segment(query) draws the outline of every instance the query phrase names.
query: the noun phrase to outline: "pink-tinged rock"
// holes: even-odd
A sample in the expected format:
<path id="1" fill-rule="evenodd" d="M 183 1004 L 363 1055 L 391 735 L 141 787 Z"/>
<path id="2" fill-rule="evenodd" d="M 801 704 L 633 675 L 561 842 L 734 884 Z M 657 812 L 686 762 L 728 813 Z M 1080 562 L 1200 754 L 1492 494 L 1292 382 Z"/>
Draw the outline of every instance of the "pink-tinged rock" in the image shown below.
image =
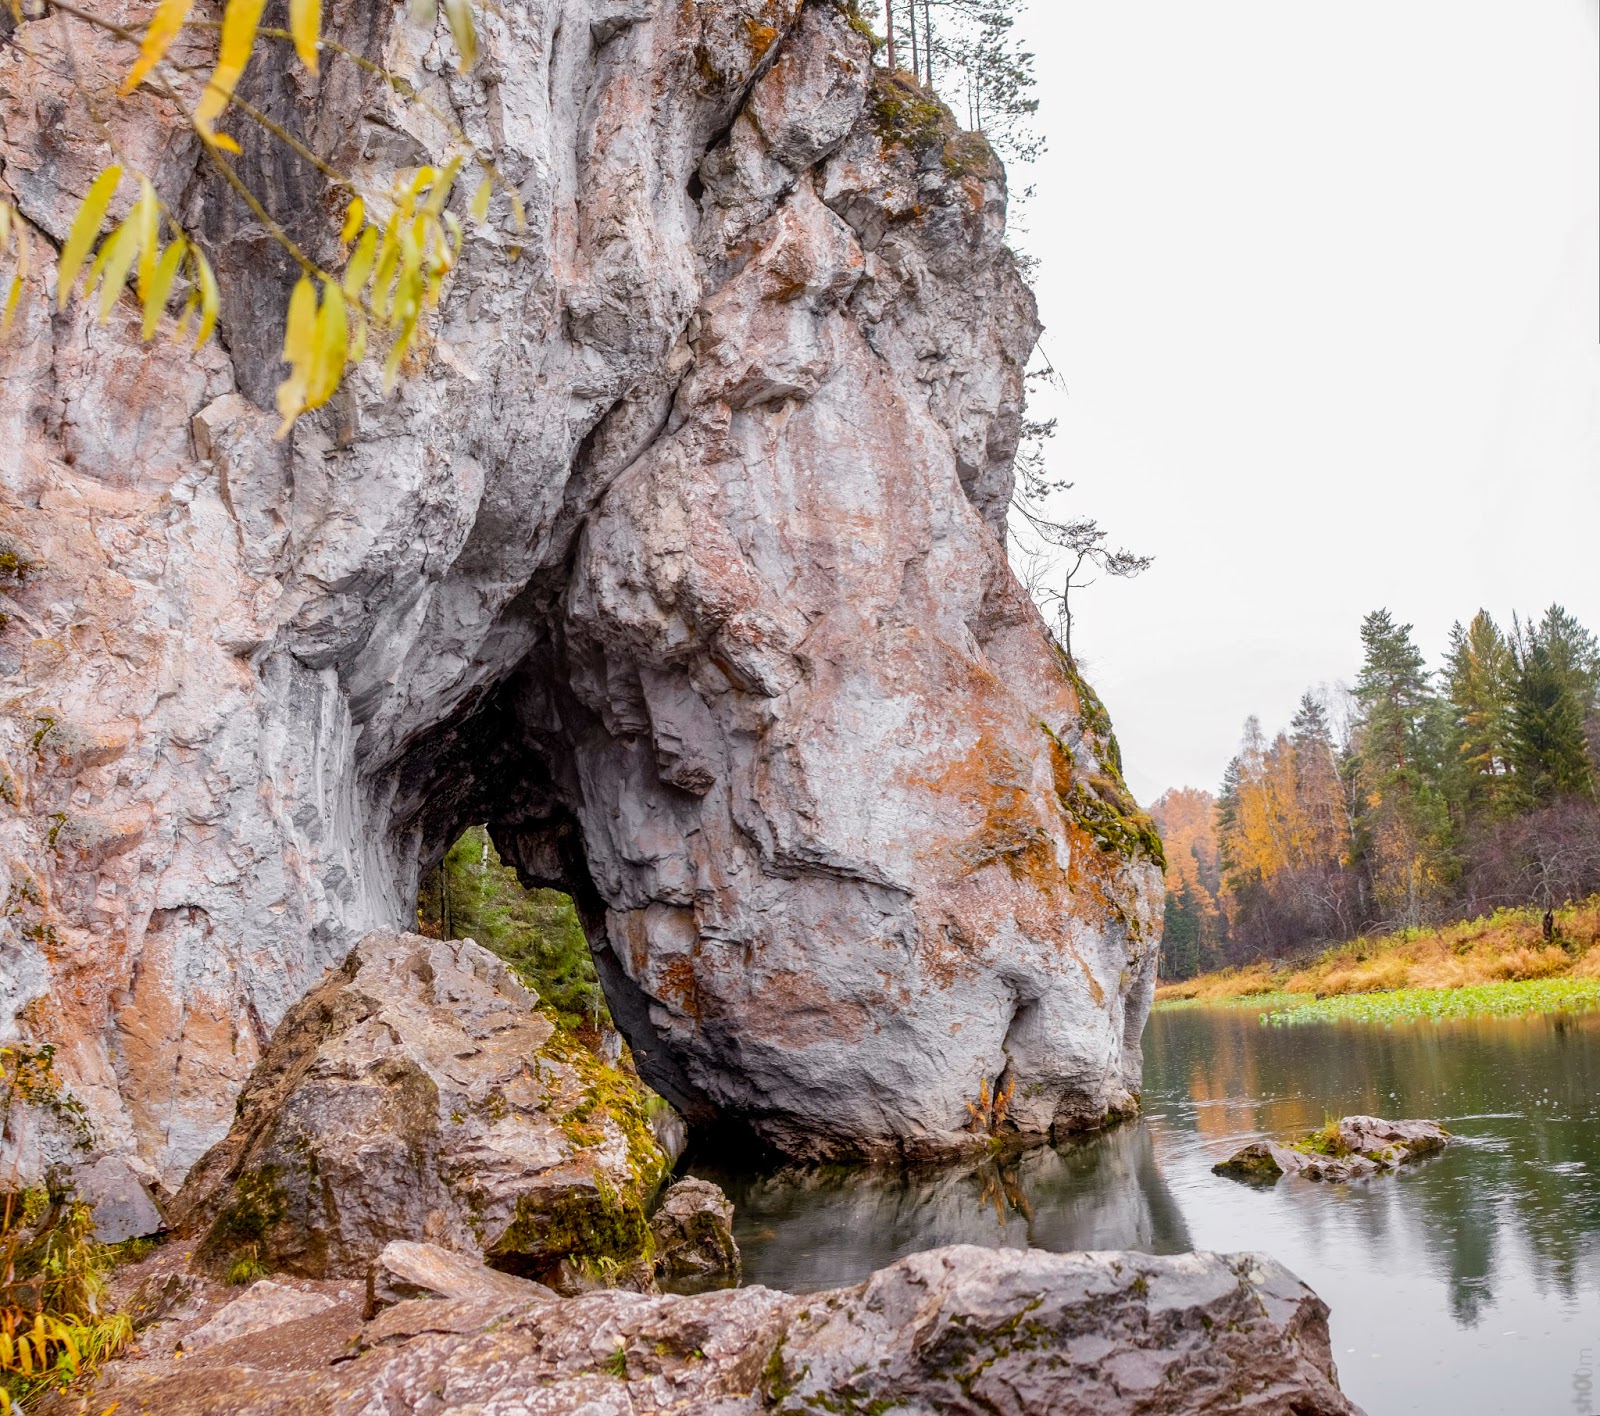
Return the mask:
<path id="1" fill-rule="evenodd" d="M 537 1301 L 510 1313 L 494 1303 L 412 1301 L 384 1311 L 360 1336 L 361 1355 L 323 1372 L 283 1373 L 270 1365 L 181 1366 L 151 1377 L 109 1368 L 93 1396 L 169 1416 L 351 1416 L 367 1412 L 513 1412 L 561 1416 L 681 1411 L 703 1416 L 797 1415 L 817 1410 L 906 1411 L 1026 1416 L 1060 1413 L 1155 1416 L 1248 1412 L 1255 1416 L 1360 1416 L 1339 1390 L 1322 1302 L 1283 1268 L 1263 1255 L 1021 1254 L 962 1247 L 915 1255 L 848 1289 L 798 1298 L 753 1287 L 691 1297 L 652 1297 L 612 1292 L 563 1301 Z"/>
<path id="2" fill-rule="evenodd" d="M 410 926 L 418 881 L 463 827 L 484 821 L 530 882 L 558 884 L 578 898 L 617 1018 L 646 1077 L 692 1117 L 740 1119 L 797 1154 L 928 1154 L 981 1145 L 968 1106 L 999 1083 L 1012 1098 L 1007 1124 L 1031 1135 L 1101 1124 L 1134 1106 L 1160 927 L 1159 849 L 1124 787 L 1109 719 L 1054 646 L 1006 562 L 1002 539 L 1037 313 L 1004 242 L 1005 174 L 980 140 L 941 130 L 898 138 L 871 93 L 868 43 L 833 7 L 790 0 L 530 0 L 483 16 L 483 63 L 448 80 L 400 9 L 330 8 L 327 36 L 410 74 L 425 102 L 489 146 L 528 211 L 518 231 L 503 199 L 477 224 L 424 334 L 429 355 L 389 397 L 371 367 L 279 442 L 271 409 L 292 267 L 199 153 L 191 130 L 146 89 L 117 109 L 112 134 L 210 249 L 222 290 L 222 338 L 201 354 L 141 342 L 131 295 L 100 328 L 80 305 L 52 319 L 47 260 L 0 355 L 0 533 L 34 568 L 0 585 L 0 891 L 0 1038 L 56 1044 L 59 1073 L 91 1123 L 95 1152 L 133 1158 L 170 1192 L 233 1124 L 235 1099 L 283 1017 L 370 932 Z M 105 155 L 95 129 L 55 106 L 67 39 L 90 91 L 111 94 L 132 54 L 66 15 L 26 22 L 0 52 L 0 175 L 38 243 L 60 237 Z M 332 58 L 315 82 L 279 43 L 261 46 L 241 92 L 374 191 L 451 149 L 452 137 L 423 107 Z M 337 260 L 337 204 L 278 141 L 239 119 L 237 169 L 319 259 Z M 6 1155 L 28 1177 L 77 1157 L 76 1140 L 43 1111 L 13 1125 Z M 54 752 L 48 737 L 65 727 L 95 750 Z"/>
<path id="3" fill-rule="evenodd" d="M 377 1264 L 370 1300 L 404 1297 L 407 1285 L 446 1296 L 480 1297 L 450 1287 L 466 1270 L 436 1254 L 435 1247 L 532 1274 L 554 1273 L 571 1255 L 649 1267 L 649 1238 L 643 1208 L 668 1162 L 647 1135 L 630 1135 L 620 1118 L 593 1105 L 594 1078 L 547 1049 L 554 1027 L 505 964 L 471 941 L 440 941 L 404 934 L 374 934 L 362 942 L 339 971 L 291 1010 L 243 1092 L 234 1128 L 198 1164 L 170 1209 L 170 1223 L 195 1249 L 197 1264 L 221 1273 L 243 1257 L 306 1279 L 367 1277 Z M 570 1119 L 586 1103 L 593 1119 L 579 1128 Z"/>

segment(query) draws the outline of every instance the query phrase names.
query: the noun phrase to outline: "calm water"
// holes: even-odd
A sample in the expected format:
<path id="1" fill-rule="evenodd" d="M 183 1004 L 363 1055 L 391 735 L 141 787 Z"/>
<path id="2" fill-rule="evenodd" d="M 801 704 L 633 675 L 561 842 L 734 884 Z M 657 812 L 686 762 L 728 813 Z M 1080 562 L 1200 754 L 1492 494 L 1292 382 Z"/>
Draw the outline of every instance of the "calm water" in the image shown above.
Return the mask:
<path id="1" fill-rule="evenodd" d="M 1196 1009 L 1157 1013 L 1146 1036 L 1145 1118 L 1109 1134 L 1000 1165 L 984 1164 L 908 1174 L 846 1170 L 742 1176 L 706 1170 L 734 1198 L 747 1281 L 800 1292 L 850 1283 L 910 1252 L 956 1242 L 1052 1249 L 1262 1249 L 1283 1261 L 1327 1300 L 1342 1385 L 1371 1416 L 1417 1412 L 1531 1416 L 1590 1409 L 1574 1403 L 1574 1376 L 1585 1362 L 1600 1369 L 1600 1016 L 1397 1026 L 1263 1027 L 1250 1010 Z M 1210 1166 L 1253 1137 L 1295 1137 L 1336 1114 L 1439 1118 L 1462 1139 L 1443 1155 L 1394 1175 L 1343 1186 L 1284 1180 L 1263 1192 L 1211 1175 Z"/>

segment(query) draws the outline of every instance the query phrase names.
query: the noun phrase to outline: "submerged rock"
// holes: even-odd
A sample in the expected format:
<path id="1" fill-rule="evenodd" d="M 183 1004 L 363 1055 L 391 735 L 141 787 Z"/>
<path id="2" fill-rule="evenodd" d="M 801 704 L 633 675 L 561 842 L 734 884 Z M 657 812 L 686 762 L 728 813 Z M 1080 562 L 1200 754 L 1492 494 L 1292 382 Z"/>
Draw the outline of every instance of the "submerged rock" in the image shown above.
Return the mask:
<path id="1" fill-rule="evenodd" d="M 1425 1120 L 1388 1121 L 1368 1116 L 1344 1117 L 1335 1128 L 1323 1128 L 1289 1147 L 1270 1141 L 1252 1143 L 1212 1168 L 1214 1173 L 1250 1182 L 1273 1183 L 1282 1175 L 1296 1175 L 1312 1180 L 1346 1181 L 1382 1172 L 1443 1149 L 1450 1136 L 1437 1122 Z"/>
<path id="2" fill-rule="evenodd" d="M 199 1163 L 171 1209 L 174 1226 L 197 1245 L 196 1260 L 216 1271 L 241 1258 L 309 1278 L 363 1277 L 392 1240 L 425 1241 L 534 1277 L 565 1262 L 648 1263 L 650 1235 L 642 1206 L 667 1168 L 644 1114 L 644 1094 L 575 1044 L 568 1046 L 506 965 L 471 941 L 438 941 L 414 935 L 374 934 L 362 942 L 343 967 L 289 1013 L 239 1099 L 238 1118 L 228 1136 Z"/>
<path id="3" fill-rule="evenodd" d="M 1047 1254 L 958 1247 L 914 1255 L 847 1289 L 800 1298 L 753 1287 L 687 1297 L 610 1292 L 512 1309 L 460 1301 L 412 1301 L 388 1309 L 362 1331 L 355 1358 L 323 1372 L 286 1373 L 271 1363 L 205 1365 L 205 1354 L 156 1375 L 106 1371 L 93 1400 L 176 1416 L 351 1416 L 358 1412 L 520 1412 L 532 1416 L 621 1416 L 670 1410 L 717 1416 L 824 1411 L 967 1413 L 1013 1416 L 1092 1411 L 1097 1416 L 1185 1416 L 1197 1412 L 1250 1412 L 1254 1416 L 1360 1416 L 1338 1389 L 1323 1303 L 1288 1271 L 1261 1255 Z"/>
<path id="4" fill-rule="evenodd" d="M 650 1222 L 655 1242 L 657 1274 L 669 1280 L 718 1280 L 731 1283 L 738 1279 L 741 1268 L 740 1254 L 732 1232 L 734 1207 L 718 1186 L 702 1179 L 690 1177 L 675 1182 L 666 1192 Z"/>

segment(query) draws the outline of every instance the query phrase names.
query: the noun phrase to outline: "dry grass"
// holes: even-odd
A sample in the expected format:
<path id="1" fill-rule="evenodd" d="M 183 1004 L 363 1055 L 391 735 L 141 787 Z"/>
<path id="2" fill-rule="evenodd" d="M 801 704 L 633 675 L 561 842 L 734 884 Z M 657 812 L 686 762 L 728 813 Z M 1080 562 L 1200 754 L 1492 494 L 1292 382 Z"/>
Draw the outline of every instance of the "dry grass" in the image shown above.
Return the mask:
<path id="1" fill-rule="evenodd" d="M 1218 972 L 1185 982 L 1158 987 L 1156 1001 L 1228 999 L 1280 992 L 1327 997 L 1408 989 L 1444 989 L 1557 977 L 1595 978 L 1600 976 L 1600 896 L 1556 912 L 1554 938 L 1546 943 L 1542 930 L 1542 912 L 1533 908 L 1497 911 L 1493 916 L 1427 930 L 1411 930 L 1337 946 L 1309 964 L 1276 966 L 1266 963 Z"/>

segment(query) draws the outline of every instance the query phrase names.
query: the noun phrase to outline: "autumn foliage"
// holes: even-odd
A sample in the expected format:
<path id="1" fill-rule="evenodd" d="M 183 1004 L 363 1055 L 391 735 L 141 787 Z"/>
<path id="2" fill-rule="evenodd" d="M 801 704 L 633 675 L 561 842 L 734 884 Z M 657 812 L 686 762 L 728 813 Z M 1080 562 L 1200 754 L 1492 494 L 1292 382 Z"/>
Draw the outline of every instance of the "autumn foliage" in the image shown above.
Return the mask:
<path id="1" fill-rule="evenodd" d="M 1430 673 L 1410 631 L 1382 610 L 1368 616 L 1361 629 L 1365 660 L 1353 689 L 1305 695 L 1288 728 L 1269 738 L 1252 716 L 1217 797 L 1192 789 L 1168 792 L 1151 810 L 1168 846 L 1167 921 L 1161 975 L 1170 981 L 1259 960 L 1306 958 L 1322 945 L 1395 930 L 1411 931 L 1533 904 L 1539 914 L 1600 891 L 1600 642 L 1557 605 L 1536 622 L 1515 621 L 1507 635 L 1485 611 L 1453 632 L 1444 668 Z M 1421 958 L 1349 967 L 1332 983 L 1318 975 L 1319 989 L 1417 986 L 1421 974 L 1471 982 L 1565 971 L 1573 961 L 1498 930 L 1486 934 L 1514 965 L 1513 974 L 1459 962 L 1423 969 Z"/>

